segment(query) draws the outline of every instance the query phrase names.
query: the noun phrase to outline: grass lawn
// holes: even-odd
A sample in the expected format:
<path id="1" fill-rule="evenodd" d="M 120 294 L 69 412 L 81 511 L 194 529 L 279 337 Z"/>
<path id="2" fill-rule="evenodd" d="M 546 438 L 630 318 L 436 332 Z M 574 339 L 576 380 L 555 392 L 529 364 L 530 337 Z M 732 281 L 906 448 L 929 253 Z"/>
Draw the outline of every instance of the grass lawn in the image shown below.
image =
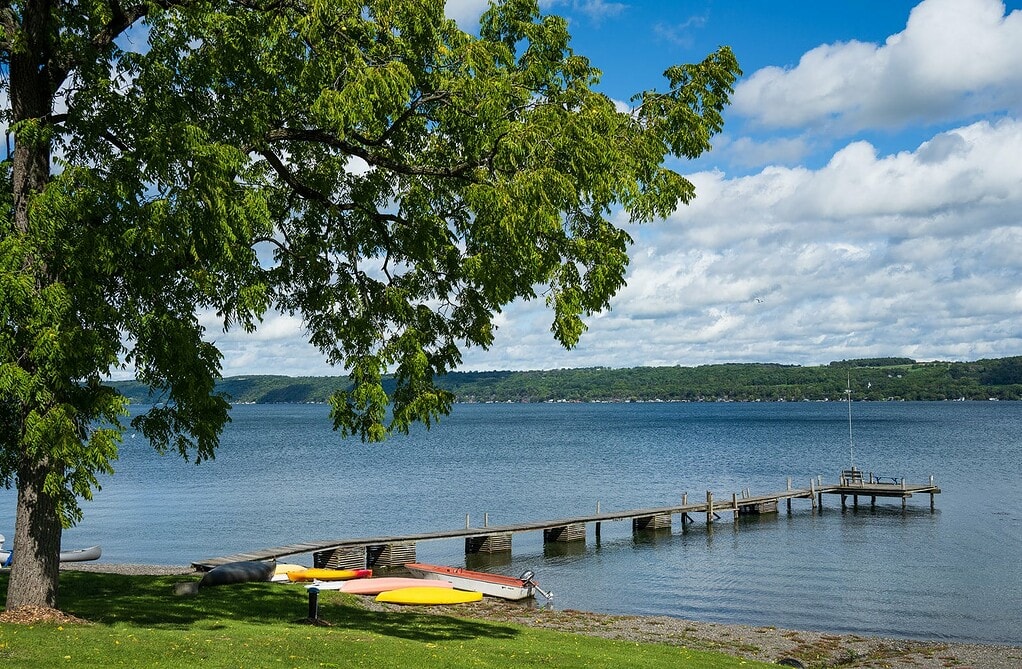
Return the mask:
<path id="1" fill-rule="evenodd" d="M 356 597 L 328 591 L 320 595 L 320 617 L 332 626 L 313 626 L 300 622 L 309 612 L 305 587 L 268 583 L 252 583 L 204 589 L 195 598 L 172 595 L 173 584 L 196 576 L 150 577 L 67 571 L 61 574 L 61 609 L 91 624 L 0 624 L 0 667 L 365 667 L 375 669 L 391 667 L 437 668 L 574 667 L 630 667 L 712 669 L 742 666 L 750 669 L 775 666 L 676 647 L 608 640 L 458 617 L 471 611 L 452 606 L 450 615 L 379 612 L 364 609 Z M 6 596 L 7 575 L 0 576 L 0 596 Z"/>

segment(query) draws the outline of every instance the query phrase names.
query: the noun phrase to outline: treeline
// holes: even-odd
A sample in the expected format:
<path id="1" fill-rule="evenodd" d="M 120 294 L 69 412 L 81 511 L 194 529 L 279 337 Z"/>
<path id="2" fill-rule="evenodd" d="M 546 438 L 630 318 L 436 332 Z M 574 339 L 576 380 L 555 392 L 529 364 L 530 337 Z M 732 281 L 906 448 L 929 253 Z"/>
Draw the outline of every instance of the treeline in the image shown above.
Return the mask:
<path id="1" fill-rule="evenodd" d="M 824 366 L 804 366 L 762 363 L 709 365 L 694 367 L 645 367 L 624 369 L 596 368 L 531 371 L 455 372 L 440 378 L 438 384 L 454 393 L 459 402 L 536 402 L 559 401 L 577 402 L 692 401 L 814 401 L 843 399 L 849 383 L 854 400 L 1022 400 L 1022 356 L 969 362 L 918 362 L 903 358 L 880 358 L 841 361 Z M 325 402 L 331 393 L 349 383 L 346 377 L 245 376 L 224 378 L 217 387 L 236 403 L 296 403 Z M 119 382 L 114 385 L 136 402 L 162 401 L 166 398 L 148 396 L 143 386 L 133 382 Z"/>

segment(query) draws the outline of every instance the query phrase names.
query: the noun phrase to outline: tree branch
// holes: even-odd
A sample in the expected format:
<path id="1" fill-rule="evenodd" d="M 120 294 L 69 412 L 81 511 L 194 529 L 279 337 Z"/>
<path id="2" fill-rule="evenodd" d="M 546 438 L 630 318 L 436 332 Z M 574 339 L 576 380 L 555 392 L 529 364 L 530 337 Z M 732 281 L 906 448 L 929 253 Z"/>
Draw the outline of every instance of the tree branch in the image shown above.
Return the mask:
<path id="1" fill-rule="evenodd" d="M 3 32 L 3 36 L 0 40 L 0 50 L 6 53 L 9 58 L 12 47 L 12 40 L 19 27 L 17 17 L 11 7 L 11 2 L 8 0 L 0 3 L 0 28 Z"/>
<path id="2" fill-rule="evenodd" d="M 325 194 L 301 182 L 298 178 L 283 162 L 274 152 L 267 150 L 261 150 L 260 154 L 269 164 L 283 181 L 296 193 L 307 200 L 315 201 L 341 211 L 350 211 L 355 209 L 353 204 L 339 204 L 334 202 Z"/>
<path id="3" fill-rule="evenodd" d="M 388 169 L 396 173 L 408 176 L 423 176 L 449 178 L 462 176 L 471 169 L 485 163 L 467 161 L 442 169 L 406 164 L 369 150 L 362 146 L 341 139 L 325 131 L 317 129 L 304 129 L 282 128 L 270 132 L 266 136 L 267 142 L 289 141 L 319 143 L 361 158 L 371 165 Z"/>

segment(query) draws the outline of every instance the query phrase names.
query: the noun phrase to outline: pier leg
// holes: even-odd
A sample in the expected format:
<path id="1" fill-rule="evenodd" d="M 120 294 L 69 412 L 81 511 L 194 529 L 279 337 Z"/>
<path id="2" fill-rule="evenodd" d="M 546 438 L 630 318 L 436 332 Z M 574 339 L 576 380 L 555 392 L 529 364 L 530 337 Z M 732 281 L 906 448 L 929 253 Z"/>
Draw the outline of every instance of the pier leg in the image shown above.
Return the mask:
<path id="1" fill-rule="evenodd" d="M 792 514 L 792 504 L 790 496 L 786 501 L 788 515 Z"/>
<path id="2" fill-rule="evenodd" d="M 934 493 L 930 492 L 930 507 L 931 511 L 935 511 L 935 504 Z M 931 475 L 931 479 L 932 481 L 932 477 Z"/>
<path id="3" fill-rule="evenodd" d="M 858 495 L 853 495 L 853 508 L 857 510 L 858 508 Z"/>
<path id="4" fill-rule="evenodd" d="M 844 511 L 847 507 L 846 502 L 847 496 L 843 494 L 841 496 L 841 507 Z"/>
<path id="5" fill-rule="evenodd" d="M 707 510 L 706 511 L 706 522 L 708 526 L 712 525 L 714 513 L 713 512 L 713 497 L 712 492 L 708 490 L 706 493 Z"/>
<path id="6" fill-rule="evenodd" d="M 733 497 L 732 501 L 733 505 L 733 522 L 738 523 L 740 515 L 740 508 L 738 502 L 737 494 L 733 492 Z"/>
<path id="7" fill-rule="evenodd" d="M 876 496 L 871 496 L 871 508 L 875 508 L 876 506 Z"/>

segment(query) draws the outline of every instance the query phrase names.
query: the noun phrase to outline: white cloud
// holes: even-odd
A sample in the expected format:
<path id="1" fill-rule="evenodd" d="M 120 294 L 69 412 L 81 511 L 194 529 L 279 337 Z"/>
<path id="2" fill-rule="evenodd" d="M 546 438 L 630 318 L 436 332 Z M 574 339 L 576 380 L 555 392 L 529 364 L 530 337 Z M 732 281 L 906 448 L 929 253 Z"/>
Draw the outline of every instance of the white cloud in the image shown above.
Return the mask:
<path id="1" fill-rule="evenodd" d="M 456 21 L 461 30 L 475 34 L 478 30 L 480 17 L 487 8 L 489 3 L 488 0 L 446 0 L 445 5 L 445 16 Z"/>
<path id="2" fill-rule="evenodd" d="M 823 45 L 805 53 L 795 68 L 766 67 L 739 83 L 734 94 L 734 111 L 765 127 L 790 128 L 809 125 L 853 131 L 869 127 L 901 127 L 915 121 L 934 121 L 1007 109 L 1018 110 L 1022 102 L 1022 11 L 1006 14 L 1001 0 L 925 0 L 912 11 L 904 31 L 889 37 L 883 45 L 855 41 Z"/>
<path id="3" fill-rule="evenodd" d="M 665 223 L 645 228 L 638 237 L 627 285 L 615 299 L 612 311 L 593 319 L 577 351 L 560 352 L 547 333 L 549 317 L 522 306 L 513 307 L 491 353 L 465 356 L 470 369 L 697 364 L 730 361 L 771 361 L 811 364 L 852 357 L 902 355 L 924 359 L 958 359 L 1017 354 L 1022 341 L 1018 316 L 1022 308 L 1022 190 L 1022 164 L 1012 157 L 1022 154 L 1022 121 L 993 123 L 980 122 L 934 136 L 915 150 L 880 156 L 867 142 L 852 142 L 819 169 L 770 167 L 752 176 L 730 178 L 718 171 L 692 175 L 699 197 Z"/>

